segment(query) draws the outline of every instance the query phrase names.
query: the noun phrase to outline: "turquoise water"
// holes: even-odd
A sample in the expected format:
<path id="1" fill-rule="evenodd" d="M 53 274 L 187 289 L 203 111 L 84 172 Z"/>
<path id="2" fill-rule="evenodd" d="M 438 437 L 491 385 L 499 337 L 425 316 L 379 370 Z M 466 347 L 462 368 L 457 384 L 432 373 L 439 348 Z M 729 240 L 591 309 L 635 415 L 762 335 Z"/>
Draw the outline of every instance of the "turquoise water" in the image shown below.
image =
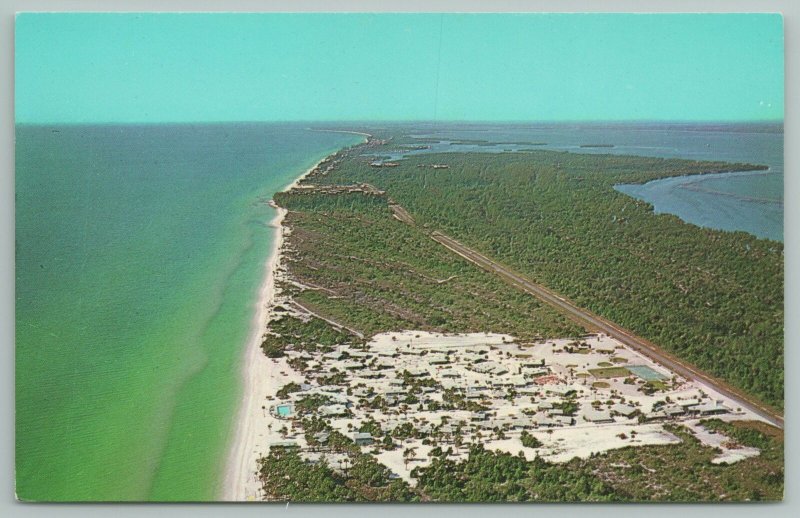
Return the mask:
<path id="1" fill-rule="evenodd" d="M 302 126 L 241 124 L 233 125 L 132 126 L 17 126 L 16 162 L 16 450 L 17 492 L 20 498 L 36 500 L 208 500 L 217 496 L 240 387 L 240 362 L 273 232 L 268 224 L 275 212 L 264 202 L 320 158 L 361 138 L 353 135 L 306 131 Z"/>
<path id="2" fill-rule="evenodd" d="M 292 414 L 292 407 L 289 405 L 278 405 L 277 408 L 278 415 L 282 417 L 287 417 Z"/>

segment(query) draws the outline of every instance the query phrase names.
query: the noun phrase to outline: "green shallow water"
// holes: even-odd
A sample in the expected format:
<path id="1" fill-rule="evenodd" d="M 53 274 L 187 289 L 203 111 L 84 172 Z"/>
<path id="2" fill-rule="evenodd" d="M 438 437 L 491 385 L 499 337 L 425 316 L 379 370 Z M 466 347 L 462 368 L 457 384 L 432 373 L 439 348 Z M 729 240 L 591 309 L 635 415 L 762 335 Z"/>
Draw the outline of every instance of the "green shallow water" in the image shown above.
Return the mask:
<path id="1" fill-rule="evenodd" d="M 240 124 L 236 125 L 69 126 L 17 126 L 16 160 L 16 472 L 18 497 L 28 500 L 209 500 L 217 497 L 240 390 L 240 362 L 273 232 L 267 224 L 275 214 L 264 202 L 323 156 L 360 140 L 359 136 L 309 131 L 293 125 Z"/>

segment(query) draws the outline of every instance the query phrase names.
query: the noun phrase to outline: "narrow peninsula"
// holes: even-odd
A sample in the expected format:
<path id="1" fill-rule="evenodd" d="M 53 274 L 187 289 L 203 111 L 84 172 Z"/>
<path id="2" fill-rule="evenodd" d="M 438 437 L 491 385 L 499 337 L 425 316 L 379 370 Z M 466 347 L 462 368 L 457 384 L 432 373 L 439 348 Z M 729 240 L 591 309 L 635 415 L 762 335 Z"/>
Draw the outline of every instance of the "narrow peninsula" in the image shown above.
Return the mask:
<path id="1" fill-rule="evenodd" d="M 739 233 L 723 232 L 692 226 L 612 189 L 617 183 L 642 183 L 656 178 L 760 169 L 760 165 L 548 151 L 436 153 L 403 132 L 385 130 L 368 135 L 365 142 L 330 155 L 275 199 L 280 227 L 247 360 L 248 385 L 225 489 L 227 499 L 289 501 L 512 501 L 779 500 L 783 493 L 782 244 Z M 420 152 L 398 158 L 398 150 Z"/>

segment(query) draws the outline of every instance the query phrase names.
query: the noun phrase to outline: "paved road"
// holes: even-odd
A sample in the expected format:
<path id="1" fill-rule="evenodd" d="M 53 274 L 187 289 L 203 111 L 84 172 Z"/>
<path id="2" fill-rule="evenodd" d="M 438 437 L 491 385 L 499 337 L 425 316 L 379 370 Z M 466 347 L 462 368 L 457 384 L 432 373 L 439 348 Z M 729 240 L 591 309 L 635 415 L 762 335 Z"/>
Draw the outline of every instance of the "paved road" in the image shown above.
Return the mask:
<path id="1" fill-rule="evenodd" d="M 664 351 L 660 347 L 603 318 L 577 306 L 566 299 L 489 258 L 465 246 L 459 242 L 435 230 L 430 235 L 433 239 L 460 256 L 484 269 L 497 274 L 511 284 L 561 310 L 572 319 L 587 327 L 604 333 L 687 379 L 705 383 L 721 394 L 735 401 L 741 408 L 749 410 L 763 418 L 775 426 L 783 429 L 784 420 L 781 414 L 751 398 L 737 389 Z"/>

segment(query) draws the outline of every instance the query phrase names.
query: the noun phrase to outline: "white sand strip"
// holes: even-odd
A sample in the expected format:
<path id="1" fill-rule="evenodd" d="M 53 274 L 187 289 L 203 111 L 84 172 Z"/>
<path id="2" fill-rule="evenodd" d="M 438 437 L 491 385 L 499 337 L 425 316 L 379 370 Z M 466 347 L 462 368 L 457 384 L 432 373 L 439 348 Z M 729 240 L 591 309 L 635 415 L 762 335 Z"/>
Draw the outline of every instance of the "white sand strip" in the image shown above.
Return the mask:
<path id="1" fill-rule="evenodd" d="M 277 208 L 277 214 L 270 223 L 276 230 L 272 248 L 265 264 L 265 275 L 260 289 L 250 332 L 243 357 L 242 373 L 243 387 L 236 424 L 233 434 L 230 453 L 226 465 L 220 499 L 227 501 L 244 501 L 258 499 L 260 483 L 256 475 L 258 458 L 267 453 L 268 442 L 282 439 L 277 430 L 283 426 L 268 413 L 269 401 L 282 386 L 292 381 L 301 382 L 304 377 L 291 369 L 284 358 L 277 360 L 267 358 L 260 349 L 261 340 L 271 317 L 276 294 L 275 279 L 280 260 L 285 228 L 282 224 L 287 212 L 284 208 Z M 281 191 L 285 192 L 294 188 L 328 157 L 324 157 Z"/>
<path id="2" fill-rule="evenodd" d="M 270 223 L 276 230 L 272 248 L 265 264 L 265 276 L 260 289 L 252 324 L 243 359 L 242 376 L 244 386 L 239 405 L 239 410 L 231 448 L 224 475 L 221 499 L 228 501 L 254 500 L 260 488 L 256 475 L 258 458 L 266 452 L 265 444 L 256 444 L 265 442 L 271 417 L 261 406 L 268 406 L 267 397 L 272 396 L 294 376 L 281 376 L 281 372 L 289 373 L 290 369 L 283 358 L 277 361 L 267 358 L 260 349 L 261 340 L 271 317 L 272 307 L 275 300 L 275 278 L 280 261 L 284 230 L 282 224 L 287 212 L 284 208 L 277 208 L 277 214 Z M 319 165 L 321 160 L 283 190 L 288 192 Z"/>

